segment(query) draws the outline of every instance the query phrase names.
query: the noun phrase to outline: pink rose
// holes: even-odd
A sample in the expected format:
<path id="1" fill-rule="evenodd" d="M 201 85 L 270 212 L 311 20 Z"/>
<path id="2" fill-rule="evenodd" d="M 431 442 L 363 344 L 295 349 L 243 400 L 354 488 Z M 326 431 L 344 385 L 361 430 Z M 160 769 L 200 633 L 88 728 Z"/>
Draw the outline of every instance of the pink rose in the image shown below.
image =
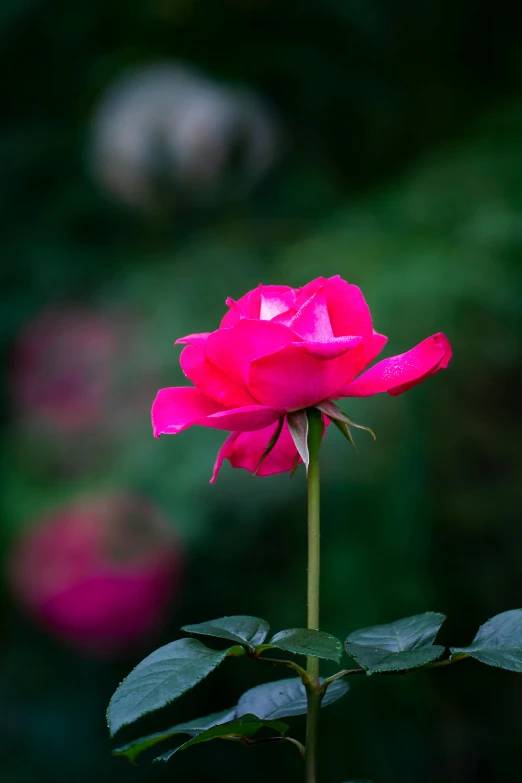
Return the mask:
<path id="1" fill-rule="evenodd" d="M 143 499 L 132 495 L 123 495 L 87 499 L 67 507 L 45 518 L 19 538 L 11 553 L 8 572 L 14 597 L 37 622 L 59 637 L 88 653 L 107 657 L 122 654 L 145 642 L 160 625 L 168 607 L 179 596 L 184 557 L 184 552 L 172 529 L 158 510 Z"/>
<path id="2" fill-rule="evenodd" d="M 407 352 L 379 362 L 364 373 L 359 374 L 376 358 L 388 340 L 373 329 L 370 311 L 358 287 L 335 276 L 331 278 L 318 278 L 299 289 L 282 286 L 260 286 L 237 301 L 227 299 L 229 309 L 217 331 L 180 338 L 177 343 L 186 345 L 180 359 L 182 370 L 195 386 L 167 388 L 159 391 L 152 409 L 153 435 L 174 434 L 194 425 L 233 431 L 219 452 L 211 482 L 215 480 L 225 457 L 233 466 L 255 470 L 279 423 L 287 413 L 311 407 L 328 400 L 372 395 L 379 392 L 401 394 L 448 365 L 452 352 L 448 339 L 441 333 L 429 337 Z M 259 467 L 259 476 L 291 470 L 299 456 L 285 421 L 276 444 Z"/>

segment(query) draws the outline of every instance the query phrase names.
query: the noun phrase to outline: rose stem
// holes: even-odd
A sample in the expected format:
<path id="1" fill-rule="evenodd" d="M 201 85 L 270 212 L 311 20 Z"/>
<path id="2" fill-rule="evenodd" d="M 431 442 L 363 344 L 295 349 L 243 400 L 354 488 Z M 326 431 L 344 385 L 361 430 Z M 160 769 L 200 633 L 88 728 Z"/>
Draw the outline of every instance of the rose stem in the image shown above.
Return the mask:
<path id="1" fill-rule="evenodd" d="M 307 409 L 309 427 L 308 438 L 309 455 L 308 480 L 308 567 L 307 590 L 307 625 L 309 629 L 319 630 L 320 551 L 320 494 L 319 471 L 319 450 L 322 439 L 324 427 L 322 415 L 316 408 Z M 310 656 L 307 659 L 307 672 L 312 682 L 307 687 L 307 725 L 305 758 L 306 764 L 306 783 L 317 783 L 317 758 L 318 728 L 321 699 L 319 679 L 319 658 Z"/>

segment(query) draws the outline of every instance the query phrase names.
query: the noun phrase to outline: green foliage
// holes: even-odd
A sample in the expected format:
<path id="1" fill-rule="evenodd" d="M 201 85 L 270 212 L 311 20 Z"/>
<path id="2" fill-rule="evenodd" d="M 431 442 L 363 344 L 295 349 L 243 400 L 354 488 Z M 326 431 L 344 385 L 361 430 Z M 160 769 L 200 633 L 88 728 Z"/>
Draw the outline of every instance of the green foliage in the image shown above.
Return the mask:
<path id="1" fill-rule="evenodd" d="M 389 671 L 400 671 L 424 666 L 440 657 L 444 651 L 444 647 L 432 644 L 445 618 L 442 614 L 429 612 L 424 614 L 405 618 L 385 625 L 375 626 L 356 631 L 348 636 L 345 643 L 346 651 L 370 674 Z"/>
<path id="2" fill-rule="evenodd" d="M 188 691 L 209 674 L 226 658 L 229 650 L 217 651 L 211 650 L 196 639 L 181 639 L 159 648 L 135 667 L 118 688 L 111 699 L 107 712 L 107 718 L 110 731 L 112 736 L 122 727 L 150 712 L 159 709 Z"/>
<path id="3" fill-rule="evenodd" d="M 286 724 L 278 721 L 269 721 L 261 720 L 254 715 L 244 715 L 227 723 L 214 726 L 195 736 L 180 746 L 157 757 L 156 761 L 167 761 L 177 752 L 183 750 L 200 743 L 215 739 L 233 739 L 238 740 L 251 737 L 263 728 L 269 728 L 283 736 L 289 727 Z"/>
<path id="4" fill-rule="evenodd" d="M 107 715 L 111 734 L 148 713 L 168 704 L 205 677 L 228 656 L 245 655 L 245 645 L 254 659 L 268 649 L 280 649 L 297 654 L 339 661 L 343 649 L 340 641 L 328 633 L 307 629 L 285 629 L 264 644 L 270 628 L 266 621 L 256 617 L 239 615 L 184 626 L 182 630 L 240 643 L 222 651 L 213 651 L 194 639 L 180 639 L 157 650 L 140 663 L 120 685 L 110 702 Z M 243 694 L 235 707 L 144 736 L 116 749 L 113 754 L 127 757 L 133 763 L 145 751 L 180 734 L 188 734 L 192 738 L 155 759 L 166 762 L 179 750 L 216 738 L 246 741 L 264 727 L 283 735 L 289 727 L 274 722 L 281 718 L 305 714 L 307 709 L 306 679 L 290 678 L 256 686 Z M 433 643 L 446 616 L 429 612 L 382 625 L 361 629 L 350 634 L 345 641 L 346 650 L 367 673 L 404 672 L 431 664 L 444 654 L 444 647 Z M 481 627 L 472 644 L 466 648 L 452 648 L 452 657 L 441 662 L 445 664 L 470 656 L 490 665 L 522 672 L 522 610 L 512 610 L 494 617 Z M 349 689 L 344 677 L 353 672 L 347 670 L 320 681 L 323 686 L 322 707 L 342 697 Z"/>
<path id="5" fill-rule="evenodd" d="M 492 618 L 480 627 L 471 644 L 467 647 L 451 648 L 452 660 L 467 656 L 470 656 L 485 664 L 515 672 L 522 672 L 522 608 L 504 612 Z"/>
<path id="6" fill-rule="evenodd" d="M 343 647 L 336 638 L 324 632 L 305 629 L 289 629 L 278 633 L 267 644 L 263 644 L 269 631 L 269 623 L 259 618 L 241 615 L 224 617 L 204 623 L 187 625 L 181 630 L 241 643 L 221 651 L 211 650 L 195 639 L 181 639 L 158 649 L 139 664 L 120 685 L 111 699 L 107 713 L 111 736 L 124 726 L 176 699 L 203 679 L 227 657 L 245 654 L 244 644 L 252 654 L 258 655 L 267 649 L 277 648 L 300 654 L 326 658 L 338 661 Z M 144 752 L 178 734 L 190 734 L 192 739 L 156 759 L 166 761 L 176 752 L 213 738 L 248 738 L 264 727 L 285 733 L 287 726 L 270 722 L 282 717 L 305 714 L 307 709 L 306 691 L 301 679 L 293 678 L 265 684 L 251 689 L 242 695 L 236 707 L 176 725 L 166 730 L 149 734 L 117 748 L 113 754 L 128 757 L 132 763 Z M 348 685 L 340 680 L 331 684 L 323 698 L 322 705 L 326 706 L 347 693 Z"/>
<path id="7" fill-rule="evenodd" d="M 240 644 L 245 644 L 252 649 L 257 645 L 262 644 L 265 640 L 270 628 L 267 622 L 259 618 L 247 616 L 231 616 L 221 618 L 207 622 L 196 624 L 186 625 L 180 630 L 200 635 L 206 635 L 224 639 L 236 642 Z"/>
<path id="8" fill-rule="evenodd" d="M 112 753 L 117 756 L 125 756 L 133 763 L 144 752 L 159 743 L 179 734 L 187 734 L 193 736 L 200 734 L 212 727 L 231 721 L 235 716 L 235 708 L 233 708 L 180 724 L 175 725 L 171 728 L 161 732 L 156 732 L 132 741 L 115 749 Z"/>
<path id="9" fill-rule="evenodd" d="M 125 756 L 133 763 L 143 753 L 156 745 L 181 734 L 187 734 L 199 742 L 217 738 L 225 738 L 235 735 L 248 738 L 265 726 L 283 734 L 289 729 L 285 724 L 275 723 L 280 718 L 305 714 L 307 709 L 306 690 L 298 678 L 290 678 L 254 687 L 241 696 L 236 707 L 176 725 L 168 729 L 141 737 L 117 748 L 112 752 L 117 756 Z M 348 691 L 348 686 L 345 682 L 337 681 L 330 685 L 323 699 L 322 706 L 327 706 L 343 696 Z M 189 741 L 160 756 L 158 760 L 167 761 L 177 750 L 181 750 L 198 743 Z"/>
<path id="10" fill-rule="evenodd" d="M 264 719 L 275 719 L 306 714 L 307 709 L 306 692 L 302 682 L 297 678 L 290 678 L 257 686 L 242 694 L 238 702 L 237 709 L 237 715 L 253 713 Z M 322 707 L 327 706 L 346 694 L 349 686 L 344 681 L 338 680 L 330 685 L 322 701 Z"/>
<path id="11" fill-rule="evenodd" d="M 308 629 L 289 629 L 277 633 L 269 642 L 270 646 L 297 654 L 311 656 L 333 660 L 339 662 L 342 652 L 342 645 L 340 641 L 330 634 L 320 631 Z"/>

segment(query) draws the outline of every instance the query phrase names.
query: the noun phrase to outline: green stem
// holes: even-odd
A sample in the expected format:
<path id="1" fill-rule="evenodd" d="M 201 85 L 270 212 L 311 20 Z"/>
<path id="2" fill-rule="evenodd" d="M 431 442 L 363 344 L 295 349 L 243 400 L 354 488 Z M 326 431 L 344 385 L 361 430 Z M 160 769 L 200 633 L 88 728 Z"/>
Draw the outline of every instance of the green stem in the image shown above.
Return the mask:
<path id="1" fill-rule="evenodd" d="M 278 664 L 286 666 L 293 669 L 299 676 L 305 686 L 310 682 L 310 679 L 307 672 L 300 666 L 294 662 L 289 660 L 284 659 L 280 659 L 268 657 L 263 657 L 259 654 L 255 654 L 257 655 L 252 656 L 255 660 L 260 661 L 271 663 L 274 665 Z"/>
<path id="2" fill-rule="evenodd" d="M 307 721 L 306 744 L 305 754 L 306 770 L 306 783 L 316 783 L 317 779 L 317 767 L 318 733 L 321 698 L 317 690 L 312 686 L 308 686 L 307 691 Z"/>
<path id="3" fill-rule="evenodd" d="M 465 654 L 460 657 L 452 659 L 448 658 L 429 663 L 421 667 L 380 672 L 381 676 L 400 676 L 416 672 L 422 669 L 429 669 L 452 665 L 460 660 L 466 660 L 469 656 Z M 323 681 L 321 692 L 323 696 L 327 689 L 334 681 L 347 676 L 354 675 L 363 675 L 368 674 L 364 668 L 354 668 L 356 669 L 341 670 Z"/>
<path id="4" fill-rule="evenodd" d="M 309 430 L 308 435 L 309 460 L 308 473 L 308 568 L 307 591 L 307 625 L 309 629 L 319 630 L 320 561 L 320 494 L 319 471 L 319 452 L 324 426 L 321 413 L 316 409 L 308 409 L 307 413 Z M 319 680 L 319 658 L 308 656 L 307 661 L 307 672 L 311 681 L 307 686 L 307 728 L 305 761 L 306 759 L 306 783 L 317 783 L 317 756 L 319 716 L 322 696 Z"/>

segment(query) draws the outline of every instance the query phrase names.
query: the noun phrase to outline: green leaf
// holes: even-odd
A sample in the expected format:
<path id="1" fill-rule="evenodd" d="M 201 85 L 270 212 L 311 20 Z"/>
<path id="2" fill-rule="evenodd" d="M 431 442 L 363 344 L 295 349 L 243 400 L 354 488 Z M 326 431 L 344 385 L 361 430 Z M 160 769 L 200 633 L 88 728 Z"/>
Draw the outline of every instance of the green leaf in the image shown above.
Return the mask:
<path id="1" fill-rule="evenodd" d="M 278 633 L 268 642 L 271 646 L 294 653 L 300 654 L 333 660 L 339 662 L 342 652 L 342 645 L 340 641 L 330 634 L 321 631 L 308 629 L 288 629 Z"/>
<path id="2" fill-rule="evenodd" d="M 327 400 L 315 406 L 321 411 L 334 421 L 334 422 L 353 445 L 353 441 L 350 432 L 346 433 L 341 424 L 358 429 L 366 431 L 371 435 L 374 441 L 377 439 L 373 431 L 368 427 L 358 424 L 340 410 L 336 404 L 329 400 Z"/>
<path id="3" fill-rule="evenodd" d="M 300 410 L 287 414 L 287 421 L 290 433 L 292 437 L 297 450 L 308 472 L 309 463 L 308 430 L 309 426 L 308 422 L 308 418 L 305 410 Z"/>
<path id="4" fill-rule="evenodd" d="M 245 714 L 245 715 L 223 724 L 218 725 L 208 729 L 189 740 L 180 746 L 157 757 L 154 761 L 167 761 L 178 751 L 185 750 L 193 745 L 215 739 L 232 739 L 249 738 L 263 728 L 269 728 L 283 736 L 288 729 L 288 725 L 278 721 L 262 720 L 252 714 Z"/>
<path id="5" fill-rule="evenodd" d="M 231 616 L 197 624 L 187 625 L 182 628 L 183 631 L 200 635 L 206 635 L 233 641 L 241 644 L 245 644 L 250 647 L 263 643 L 269 631 L 269 626 L 267 622 L 260 618 L 248 616 Z"/>
<path id="6" fill-rule="evenodd" d="M 444 651 L 444 647 L 432 644 L 445 618 L 442 614 L 429 612 L 424 614 L 402 619 L 389 624 L 371 627 L 356 631 L 348 636 L 345 643 L 346 651 L 370 674 L 387 671 L 400 671 L 423 666 L 439 658 Z"/>
<path id="7" fill-rule="evenodd" d="M 120 685 L 112 697 L 107 712 L 108 725 L 112 736 L 122 727 L 134 721 L 145 714 L 163 707 L 193 687 L 219 665 L 227 655 L 228 650 L 216 651 L 208 648 L 196 639 L 181 639 L 161 647 L 146 658 L 134 669 Z"/>
<path id="8" fill-rule="evenodd" d="M 504 612 L 492 618 L 480 627 L 470 646 L 461 648 L 451 648 L 452 660 L 468 655 L 488 665 L 498 667 L 516 672 L 522 672 L 522 608 Z"/>
<path id="9" fill-rule="evenodd" d="M 247 691 L 240 697 L 236 710 L 238 716 L 253 713 L 266 720 L 301 715 L 307 713 L 307 702 L 305 688 L 299 678 L 290 678 L 272 682 L 257 686 Z M 336 680 L 328 688 L 322 702 L 322 706 L 327 706 L 343 696 L 348 690 L 348 684 L 341 680 Z"/>
<path id="10" fill-rule="evenodd" d="M 133 764 L 138 756 L 153 746 L 178 734 L 187 734 L 194 736 L 199 734 L 212 727 L 229 721 L 235 718 L 235 708 L 233 708 L 216 713 L 184 723 L 176 725 L 164 731 L 151 734 L 140 738 L 117 748 L 113 751 L 113 755 L 120 756 L 126 756 Z"/>

